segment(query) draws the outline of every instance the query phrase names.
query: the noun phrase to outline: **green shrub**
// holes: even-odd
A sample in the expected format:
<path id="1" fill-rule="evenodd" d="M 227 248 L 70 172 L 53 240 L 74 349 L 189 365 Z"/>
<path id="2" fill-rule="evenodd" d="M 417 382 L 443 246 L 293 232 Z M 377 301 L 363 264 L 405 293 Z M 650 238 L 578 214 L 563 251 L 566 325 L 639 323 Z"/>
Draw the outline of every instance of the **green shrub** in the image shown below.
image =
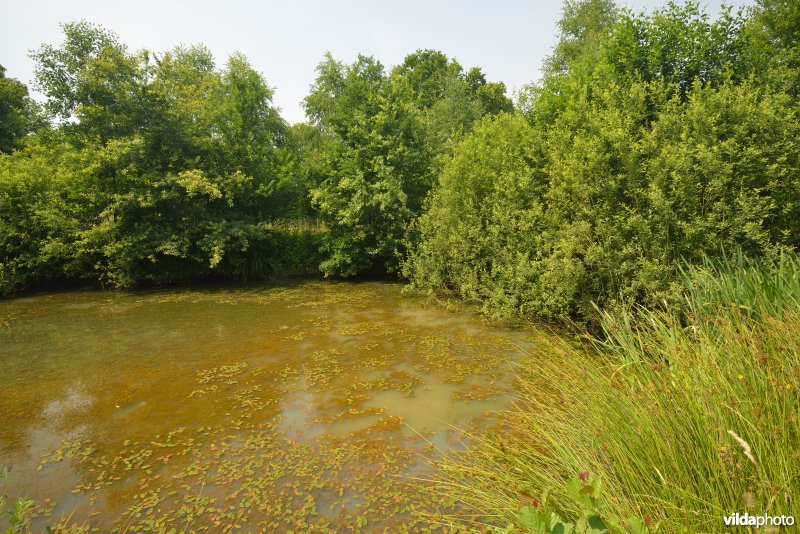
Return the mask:
<path id="1" fill-rule="evenodd" d="M 432 291 L 447 289 L 482 303 L 491 314 L 593 321 L 594 305 L 675 303 L 680 297 L 679 262 L 739 248 L 752 257 L 775 257 L 783 250 L 797 251 L 800 246 L 800 130 L 797 95 L 757 68 L 761 61 L 771 63 L 767 49 L 787 40 L 795 27 L 775 19 L 775 13 L 792 12 L 785 2 L 766 1 L 744 14 L 722 13 L 712 20 L 694 2 L 674 3 L 650 13 L 619 12 L 609 0 L 566 2 L 560 39 L 540 81 L 523 91 L 520 108 L 529 126 L 507 116 L 484 122 L 454 147 L 452 157 L 447 158 L 411 239 L 412 251 L 403 270 L 417 288 Z M 784 57 L 784 49 L 771 51 L 774 57 Z"/>

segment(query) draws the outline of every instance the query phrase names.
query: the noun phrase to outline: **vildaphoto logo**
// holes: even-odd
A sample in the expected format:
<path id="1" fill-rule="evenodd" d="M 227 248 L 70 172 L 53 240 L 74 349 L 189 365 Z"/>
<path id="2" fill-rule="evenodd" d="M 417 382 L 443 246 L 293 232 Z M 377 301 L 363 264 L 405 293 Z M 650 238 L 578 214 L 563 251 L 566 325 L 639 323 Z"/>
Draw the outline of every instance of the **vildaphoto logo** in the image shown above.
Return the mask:
<path id="1" fill-rule="evenodd" d="M 766 526 L 791 526 L 795 524 L 795 518 L 792 516 L 770 516 L 766 514 L 760 515 L 752 515 L 747 513 L 741 514 L 737 512 L 723 518 L 726 526 L 755 526 L 756 528 Z"/>

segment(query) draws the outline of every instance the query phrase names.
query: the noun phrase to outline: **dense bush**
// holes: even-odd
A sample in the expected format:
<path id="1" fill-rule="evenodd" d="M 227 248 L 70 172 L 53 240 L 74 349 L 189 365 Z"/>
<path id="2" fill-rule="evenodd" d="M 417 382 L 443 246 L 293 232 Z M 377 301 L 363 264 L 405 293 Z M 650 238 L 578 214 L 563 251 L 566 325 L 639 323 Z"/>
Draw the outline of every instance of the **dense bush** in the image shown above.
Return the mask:
<path id="1" fill-rule="evenodd" d="M 406 268 L 405 274 L 419 284 L 457 289 L 465 298 L 486 302 L 489 309 L 512 313 L 516 310 L 530 311 L 537 306 L 530 299 L 550 298 L 539 290 L 537 271 L 542 271 L 535 253 L 543 228 L 537 216 L 542 215 L 541 194 L 546 186 L 545 177 L 535 169 L 539 153 L 536 131 L 520 115 L 504 114 L 494 119 L 486 119 L 469 135 L 454 148 L 454 153 L 443 167 L 438 186 L 428 199 L 427 208 L 417 225 L 421 240 Z"/>
<path id="2" fill-rule="evenodd" d="M 59 48 L 46 45 L 36 52 L 38 87 L 48 96 L 46 105 L 57 127 L 28 139 L 25 147 L 0 159 L 0 291 L 6 293 L 46 280 L 89 279 L 114 287 L 222 276 L 231 277 L 264 276 L 274 269 L 309 272 L 309 259 L 319 259 L 314 247 L 303 246 L 302 258 L 294 244 L 309 241 L 305 234 L 289 237 L 274 228 L 276 222 L 301 212 L 306 190 L 297 190 L 292 179 L 296 165 L 285 155 L 287 127 L 271 103 L 272 91 L 241 55 L 232 55 L 223 69 L 216 68 L 209 51 L 202 47 L 183 47 L 158 55 L 146 51 L 131 53 L 111 33 L 84 22 L 64 25 L 65 41 Z"/>
<path id="3" fill-rule="evenodd" d="M 749 30 L 761 11 L 747 19 L 726 14 L 712 23 L 693 5 L 672 5 L 650 15 L 622 14 L 611 24 L 606 2 L 581 2 L 566 13 L 595 30 L 578 32 L 573 23 L 561 25 L 570 29 L 542 83 L 531 89 L 524 103 L 527 126 L 519 116 L 487 121 L 461 141 L 446 161 L 426 211 L 418 222 L 419 241 L 404 269 L 417 288 L 447 288 L 480 302 L 491 312 L 533 314 L 549 318 L 591 316 L 595 305 L 616 301 L 656 303 L 678 297 L 677 264 L 738 247 L 753 255 L 771 257 L 800 245 L 800 125 L 797 99 L 746 67 Z"/>

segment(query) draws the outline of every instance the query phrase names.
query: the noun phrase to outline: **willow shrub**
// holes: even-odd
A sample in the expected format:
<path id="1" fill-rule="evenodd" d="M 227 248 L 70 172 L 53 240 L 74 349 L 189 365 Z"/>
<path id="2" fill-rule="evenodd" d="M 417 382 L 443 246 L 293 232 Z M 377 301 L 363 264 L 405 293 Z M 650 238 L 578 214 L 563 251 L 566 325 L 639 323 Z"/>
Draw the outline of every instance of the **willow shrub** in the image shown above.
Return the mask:
<path id="1" fill-rule="evenodd" d="M 677 266 L 683 258 L 695 262 L 704 255 L 740 248 L 750 255 L 775 257 L 780 250 L 798 247 L 800 216 L 800 125 L 789 97 L 769 93 L 751 85 L 725 84 L 718 88 L 695 86 L 685 99 L 656 84 L 634 84 L 627 88 L 611 84 L 575 99 L 544 131 L 527 125 L 520 116 L 507 116 L 486 120 L 454 149 L 430 198 L 427 211 L 417 223 L 418 241 L 404 272 L 419 289 L 451 289 L 497 313 L 531 315 L 549 318 L 592 316 L 594 303 L 604 305 L 616 300 L 650 304 L 678 298 Z"/>
<path id="2" fill-rule="evenodd" d="M 605 338 L 586 350 L 543 338 L 543 356 L 530 359 L 517 370 L 522 393 L 512 409 L 501 417 L 508 431 L 481 439 L 473 450 L 452 454 L 443 467 L 442 491 L 472 507 L 476 521 L 500 527 L 524 525 L 519 510 L 545 500 L 538 496 L 549 494 L 550 505 L 567 521 L 580 515 L 581 509 L 565 489 L 565 480 L 587 471 L 604 482 L 603 517 L 612 531 L 625 531 L 632 516 L 664 532 L 715 532 L 724 530 L 723 517 L 736 513 L 800 516 L 797 475 L 800 471 L 800 316 L 797 257 L 786 257 L 774 263 L 706 262 L 703 268 L 686 267 L 686 311 L 653 312 L 640 307 L 603 315 Z M 756 302 L 752 294 L 766 295 Z"/>
<path id="3" fill-rule="evenodd" d="M 428 200 L 425 212 L 416 225 L 415 232 L 422 238 L 411 259 L 405 266 L 405 274 L 420 287 L 447 287 L 457 290 L 466 300 L 487 302 L 487 309 L 509 311 L 524 305 L 520 298 L 535 293 L 535 267 L 530 256 L 540 228 L 537 224 L 537 201 L 544 185 L 533 171 L 533 160 L 536 156 L 535 132 L 522 117 L 504 113 L 495 120 L 485 119 L 473 134 L 467 136 L 456 148 L 441 174 L 438 186 Z"/>

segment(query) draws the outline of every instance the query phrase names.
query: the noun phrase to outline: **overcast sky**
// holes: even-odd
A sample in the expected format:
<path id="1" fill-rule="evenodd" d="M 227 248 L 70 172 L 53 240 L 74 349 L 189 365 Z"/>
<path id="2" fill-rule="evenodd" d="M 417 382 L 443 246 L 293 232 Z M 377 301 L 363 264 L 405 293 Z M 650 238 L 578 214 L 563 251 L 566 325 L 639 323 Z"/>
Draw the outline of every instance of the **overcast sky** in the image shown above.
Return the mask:
<path id="1" fill-rule="evenodd" d="M 27 52 L 45 43 L 57 44 L 62 41 L 59 23 L 83 18 L 112 30 L 132 49 L 166 50 L 178 44 L 204 43 L 211 49 L 220 66 L 232 51 L 242 51 L 275 89 L 275 102 L 289 122 L 305 120 L 301 103 L 315 77 L 315 68 L 327 50 L 336 58 L 350 62 L 360 53 L 376 56 L 387 68 L 400 62 L 406 54 L 422 48 L 437 49 L 458 60 L 465 68 L 481 66 L 490 81 L 504 81 L 510 91 L 538 77 L 542 62 L 554 45 L 561 1 L 513 0 L 476 1 L 472 0 L 406 0 L 399 2 L 356 0 L 296 0 L 276 1 L 146 0 L 119 2 L 111 0 L 0 0 L 0 63 L 8 69 L 6 75 L 30 83 L 33 76 L 33 64 Z M 626 0 L 618 4 L 639 10 L 665 4 L 666 0 Z M 727 4 L 738 6 L 751 4 L 746 0 L 728 0 Z M 718 11 L 718 0 L 709 4 L 713 14 Z"/>

